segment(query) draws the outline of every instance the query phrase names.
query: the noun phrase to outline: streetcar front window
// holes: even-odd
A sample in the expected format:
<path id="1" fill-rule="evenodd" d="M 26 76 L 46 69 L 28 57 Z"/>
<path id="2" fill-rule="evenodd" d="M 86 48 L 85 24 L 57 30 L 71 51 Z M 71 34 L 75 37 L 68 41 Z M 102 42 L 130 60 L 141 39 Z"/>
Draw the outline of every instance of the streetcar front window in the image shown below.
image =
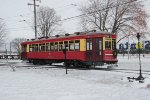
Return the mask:
<path id="1" fill-rule="evenodd" d="M 105 49 L 107 50 L 111 50 L 111 46 L 112 42 L 111 40 L 113 40 L 111 38 L 107 38 L 105 41 Z"/>

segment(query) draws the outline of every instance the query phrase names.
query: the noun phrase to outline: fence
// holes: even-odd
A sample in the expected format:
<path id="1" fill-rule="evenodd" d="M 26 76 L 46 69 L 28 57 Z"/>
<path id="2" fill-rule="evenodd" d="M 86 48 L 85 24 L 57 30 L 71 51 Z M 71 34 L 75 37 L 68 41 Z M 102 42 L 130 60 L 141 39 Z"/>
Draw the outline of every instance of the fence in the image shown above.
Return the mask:
<path id="1" fill-rule="evenodd" d="M 0 55 L 0 59 L 20 59 L 20 55 Z"/>

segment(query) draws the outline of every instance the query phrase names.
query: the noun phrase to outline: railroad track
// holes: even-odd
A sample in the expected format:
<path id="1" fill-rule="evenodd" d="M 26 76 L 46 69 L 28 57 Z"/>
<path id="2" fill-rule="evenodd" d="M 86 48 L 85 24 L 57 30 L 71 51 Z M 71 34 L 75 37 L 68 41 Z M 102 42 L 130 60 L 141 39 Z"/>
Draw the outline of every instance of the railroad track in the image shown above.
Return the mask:
<path id="1" fill-rule="evenodd" d="M 122 68 L 118 69 L 114 69 L 102 68 L 93 67 L 89 68 L 80 68 L 70 67 L 66 69 L 70 70 L 68 69 L 82 70 L 93 70 L 108 71 L 116 72 L 125 73 L 132 73 L 139 74 L 139 70 L 135 69 L 120 69 Z M 11 63 L 9 63 L 13 65 L 17 68 L 25 68 L 30 69 L 31 68 L 38 69 L 49 68 L 47 69 L 54 68 L 52 69 L 56 68 L 60 68 L 64 69 L 67 68 L 63 65 L 49 65 L 51 66 L 45 65 L 34 65 L 30 64 L 24 65 L 17 65 L 17 63 L 13 63 L 15 62 Z M 142 70 L 142 74 L 145 74 L 150 75 L 150 70 Z M 0 66 L 8 65 L 4 63 L 2 63 L 4 64 L 0 64 Z"/>
<path id="2" fill-rule="evenodd" d="M 139 70 L 135 69 L 120 69 L 122 68 L 118 69 L 114 69 L 102 68 L 95 68 L 97 67 L 93 68 L 95 67 L 89 68 L 80 68 L 70 67 L 66 69 L 70 70 L 68 69 L 82 70 L 95 70 L 108 71 L 117 72 L 128 73 L 132 73 L 139 74 Z M 47 66 L 43 65 L 27 65 L 23 66 L 16 66 L 16 68 L 22 68 L 22 67 L 30 69 L 31 68 L 38 69 L 49 68 L 47 69 L 54 68 L 60 68 L 64 69 L 67 68 L 63 65 L 50 65 L 52 66 L 45 65 Z M 150 75 L 150 70 L 142 70 L 142 74 L 145 74 Z"/>

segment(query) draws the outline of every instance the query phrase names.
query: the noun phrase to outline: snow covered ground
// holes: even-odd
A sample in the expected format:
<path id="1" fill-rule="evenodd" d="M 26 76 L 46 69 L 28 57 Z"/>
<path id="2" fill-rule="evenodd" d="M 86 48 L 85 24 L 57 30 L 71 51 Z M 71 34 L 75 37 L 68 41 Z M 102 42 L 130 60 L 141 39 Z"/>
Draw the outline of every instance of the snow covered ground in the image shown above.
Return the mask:
<path id="1" fill-rule="evenodd" d="M 127 77 L 138 77 L 138 74 L 134 73 L 128 73 L 126 72 L 127 70 L 120 72 L 101 70 L 82 70 L 70 69 L 69 68 L 67 76 L 65 73 L 65 69 L 61 68 L 44 68 L 40 66 L 35 68 L 36 67 L 16 67 L 16 71 L 14 73 L 11 68 L 6 65 L 4 60 L 0 60 L 0 100 L 128 100 L 149 100 L 150 98 L 150 71 L 150 57 L 144 57 L 146 58 L 141 57 L 142 65 L 142 69 L 147 72 L 142 76 L 146 78 L 145 79 L 144 83 L 139 83 L 138 81 L 130 82 L 127 79 Z M 124 57 L 120 56 L 119 56 L 118 59 L 119 60 L 118 64 L 119 66 L 114 69 L 119 69 L 138 70 L 139 66 L 138 57 L 134 56 L 130 57 L 129 61 L 127 56 Z M 17 61 L 8 61 L 10 62 L 16 66 L 30 66 L 19 60 L 15 60 Z"/>

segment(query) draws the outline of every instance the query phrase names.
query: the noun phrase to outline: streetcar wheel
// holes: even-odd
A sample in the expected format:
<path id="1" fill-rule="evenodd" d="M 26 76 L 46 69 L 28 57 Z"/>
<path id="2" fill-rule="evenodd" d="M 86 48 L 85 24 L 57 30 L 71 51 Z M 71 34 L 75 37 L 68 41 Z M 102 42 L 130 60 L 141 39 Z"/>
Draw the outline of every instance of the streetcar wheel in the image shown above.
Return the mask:
<path id="1" fill-rule="evenodd" d="M 37 61 L 35 60 L 34 59 L 32 63 L 35 65 L 37 65 Z"/>
<path id="2" fill-rule="evenodd" d="M 48 63 L 48 65 L 52 65 L 52 63 Z"/>
<path id="3" fill-rule="evenodd" d="M 73 66 L 75 67 L 79 67 L 79 65 L 78 61 L 74 61 Z"/>

